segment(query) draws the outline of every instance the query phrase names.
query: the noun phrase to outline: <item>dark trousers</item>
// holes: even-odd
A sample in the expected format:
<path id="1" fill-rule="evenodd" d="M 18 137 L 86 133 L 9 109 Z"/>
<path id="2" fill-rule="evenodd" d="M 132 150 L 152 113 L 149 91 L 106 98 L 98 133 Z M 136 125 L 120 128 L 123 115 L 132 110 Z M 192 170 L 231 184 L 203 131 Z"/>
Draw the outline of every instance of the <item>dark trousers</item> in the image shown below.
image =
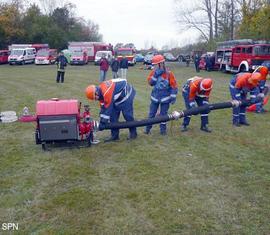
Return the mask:
<path id="1" fill-rule="evenodd" d="M 110 122 L 113 123 L 118 122 L 121 111 L 122 113 L 124 118 L 127 122 L 130 121 L 134 121 L 133 112 L 133 100 L 132 100 L 130 101 L 129 101 L 125 104 L 118 107 L 115 107 L 110 118 Z M 137 134 L 136 127 L 131 127 L 133 128 L 129 128 L 129 137 L 132 138 L 136 138 Z M 119 129 L 111 129 L 111 135 L 113 139 L 118 139 L 119 137 Z"/>
<path id="2" fill-rule="evenodd" d="M 158 103 L 151 101 L 149 113 L 148 118 L 153 118 L 155 117 L 159 107 L 160 107 L 160 116 L 166 115 L 168 114 L 168 110 L 170 105 L 170 103 Z M 161 124 L 160 122 L 160 133 L 164 134 L 165 132 L 166 134 L 166 122 L 162 122 Z M 148 125 L 147 127 L 146 125 L 145 131 L 148 132 L 151 130 L 152 126 L 153 125 Z"/>
<path id="3" fill-rule="evenodd" d="M 201 117 L 201 127 L 208 125 L 208 115 L 209 111 L 204 111 L 200 113 Z M 196 96 L 195 100 L 198 106 L 199 107 L 208 104 L 208 100 L 207 102 L 206 98 Z M 189 96 L 189 92 L 182 92 L 182 95 L 184 99 L 186 108 L 187 110 L 191 108 L 190 105 Z M 187 126 L 188 126 L 190 122 L 191 116 L 188 116 L 184 117 L 184 120 L 182 125 Z"/>
<path id="4" fill-rule="evenodd" d="M 58 84 L 61 80 L 61 83 L 64 83 L 64 78 L 65 72 L 59 71 L 57 71 L 56 83 L 57 82 Z"/>

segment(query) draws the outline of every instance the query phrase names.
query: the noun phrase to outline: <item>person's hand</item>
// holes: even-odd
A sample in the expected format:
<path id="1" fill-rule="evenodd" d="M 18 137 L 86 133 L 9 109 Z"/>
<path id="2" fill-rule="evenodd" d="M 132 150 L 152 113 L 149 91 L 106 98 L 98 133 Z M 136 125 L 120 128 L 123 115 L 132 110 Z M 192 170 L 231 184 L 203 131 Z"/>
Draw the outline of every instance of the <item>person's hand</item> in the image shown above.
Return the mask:
<path id="1" fill-rule="evenodd" d="M 265 95 L 263 94 L 265 93 L 259 93 L 257 97 L 261 99 L 263 99 Z"/>
<path id="2" fill-rule="evenodd" d="M 158 68 L 155 70 L 154 77 L 157 78 L 163 74 L 164 72 L 164 70 Z"/>
<path id="3" fill-rule="evenodd" d="M 194 108 L 196 106 L 195 102 L 190 102 L 190 104 L 189 104 L 191 108 Z"/>
<path id="4" fill-rule="evenodd" d="M 105 123 L 104 122 L 100 122 L 99 125 L 99 130 L 101 131 L 105 129 Z"/>

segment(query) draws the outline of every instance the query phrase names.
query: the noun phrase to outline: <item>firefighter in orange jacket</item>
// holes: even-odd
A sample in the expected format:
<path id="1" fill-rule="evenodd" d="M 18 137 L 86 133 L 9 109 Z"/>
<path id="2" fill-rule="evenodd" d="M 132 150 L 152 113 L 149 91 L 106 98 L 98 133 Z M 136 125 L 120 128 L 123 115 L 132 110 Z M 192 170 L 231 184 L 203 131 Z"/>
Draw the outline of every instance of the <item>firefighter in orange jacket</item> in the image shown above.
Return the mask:
<path id="1" fill-rule="evenodd" d="M 115 79 L 102 82 L 99 86 L 91 85 L 87 87 L 85 92 L 88 99 L 95 100 L 99 100 L 101 105 L 100 116 L 100 120 L 99 129 L 102 130 L 105 128 L 105 124 L 109 122 L 113 123 L 119 121 L 120 112 L 122 112 L 123 116 L 126 121 L 134 121 L 133 112 L 133 102 L 136 92 L 134 88 L 129 84 L 128 84 L 126 79 L 122 79 L 118 78 L 119 79 Z M 111 138 L 104 141 L 106 142 L 119 140 L 119 129 L 111 129 Z M 134 139 L 137 137 L 136 126 L 129 129 L 130 134 L 128 139 Z"/>
<path id="2" fill-rule="evenodd" d="M 211 92 L 213 83 L 211 78 L 204 78 L 195 76 L 195 77 L 188 79 L 184 86 L 183 85 L 182 94 L 183 98 L 184 98 L 186 109 L 188 109 L 192 108 L 196 106 L 195 102 L 196 102 L 198 106 L 202 106 L 206 104 L 208 104 L 210 92 Z M 209 111 L 205 111 L 201 113 L 201 127 L 200 129 L 205 132 L 211 132 L 210 128 L 208 126 L 208 115 Z M 187 126 L 188 126 L 190 122 L 191 116 L 186 116 L 183 121 L 183 123 L 181 127 L 181 131 L 184 132 L 188 130 Z"/>
<path id="3" fill-rule="evenodd" d="M 230 90 L 231 96 L 233 100 L 238 100 L 243 101 L 247 99 L 247 93 L 250 93 L 250 99 L 251 103 L 255 103 L 263 97 L 259 92 L 259 88 L 258 86 L 261 79 L 261 74 L 257 72 L 253 73 L 247 73 L 240 73 L 233 76 L 230 82 Z M 242 125 L 250 126 L 246 119 L 246 108 L 245 106 L 241 106 L 239 107 L 234 107 L 233 110 L 233 114 L 232 119 L 233 125 L 238 127 Z"/>
<path id="4" fill-rule="evenodd" d="M 258 72 L 261 74 L 261 78 L 259 82 L 259 91 L 261 94 L 261 96 L 266 95 L 268 94 L 269 88 L 266 84 L 267 76 L 269 72 L 268 68 L 265 66 L 261 66 L 255 71 Z M 263 100 L 257 103 L 256 104 L 256 113 L 263 113 L 267 111 L 263 108 Z"/>
<path id="5" fill-rule="evenodd" d="M 170 104 L 174 104 L 176 100 L 177 92 L 178 94 L 177 82 L 175 78 L 174 74 L 165 67 L 165 58 L 161 55 L 155 55 L 152 60 L 152 64 L 156 66 L 153 71 L 151 71 L 148 77 L 148 81 L 149 85 L 153 87 L 151 95 L 151 101 L 149 113 L 148 118 L 154 118 L 157 112 L 158 108 L 160 108 L 160 115 L 167 115 Z M 166 135 L 166 122 L 160 124 L 160 132 L 162 135 Z M 146 126 L 145 131 L 146 134 L 149 134 L 152 127 L 152 125 L 148 125 L 150 126 Z"/>

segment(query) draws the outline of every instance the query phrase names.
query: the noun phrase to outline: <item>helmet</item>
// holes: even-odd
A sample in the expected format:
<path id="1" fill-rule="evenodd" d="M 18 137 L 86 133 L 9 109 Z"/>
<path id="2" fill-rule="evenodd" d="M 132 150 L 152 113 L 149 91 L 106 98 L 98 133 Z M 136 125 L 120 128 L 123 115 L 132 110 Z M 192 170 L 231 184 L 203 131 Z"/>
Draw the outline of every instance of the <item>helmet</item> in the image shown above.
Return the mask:
<path id="1" fill-rule="evenodd" d="M 165 61 L 165 58 L 161 55 L 156 55 L 154 56 L 153 56 L 152 60 L 152 64 L 155 64 L 153 65 L 161 63 Z"/>
<path id="2" fill-rule="evenodd" d="M 267 67 L 265 66 L 261 66 L 263 67 L 260 67 L 258 71 L 261 75 L 266 76 L 268 73 L 269 72 Z"/>
<path id="3" fill-rule="evenodd" d="M 213 83 L 211 78 L 205 78 L 201 81 L 200 86 L 200 90 L 206 91 L 210 91 L 212 89 L 212 85 Z"/>
<path id="4" fill-rule="evenodd" d="M 96 86 L 94 85 L 89 85 L 85 90 L 85 94 L 87 98 L 91 100 L 95 100 Z"/>
<path id="5" fill-rule="evenodd" d="M 259 82 L 260 81 L 262 76 L 261 73 L 257 72 L 254 73 L 253 72 L 251 76 L 248 80 L 248 82 L 254 86 L 257 86 Z"/>

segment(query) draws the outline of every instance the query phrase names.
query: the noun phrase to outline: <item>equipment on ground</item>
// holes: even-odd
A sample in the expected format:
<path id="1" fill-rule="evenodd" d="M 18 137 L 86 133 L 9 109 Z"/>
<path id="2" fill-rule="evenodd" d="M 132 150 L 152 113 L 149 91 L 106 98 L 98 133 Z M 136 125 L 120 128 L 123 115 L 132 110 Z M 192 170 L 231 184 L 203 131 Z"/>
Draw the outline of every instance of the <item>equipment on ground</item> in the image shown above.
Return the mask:
<path id="1" fill-rule="evenodd" d="M 41 144 L 43 149 L 46 150 L 46 144 L 61 143 L 75 144 L 78 146 L 90 146 L 93 142 L 93 124 L 88 107 L 85 111 L 81 117 L 80 112 L 80 105 L 78 101 L 74 99 L 66 100 L 60 100 L 56 98 L 49 100 L 41 100 L 37 102 L 36 107 L 36 119 L 37 125 L 35 134 L 36 144 Z"/>

